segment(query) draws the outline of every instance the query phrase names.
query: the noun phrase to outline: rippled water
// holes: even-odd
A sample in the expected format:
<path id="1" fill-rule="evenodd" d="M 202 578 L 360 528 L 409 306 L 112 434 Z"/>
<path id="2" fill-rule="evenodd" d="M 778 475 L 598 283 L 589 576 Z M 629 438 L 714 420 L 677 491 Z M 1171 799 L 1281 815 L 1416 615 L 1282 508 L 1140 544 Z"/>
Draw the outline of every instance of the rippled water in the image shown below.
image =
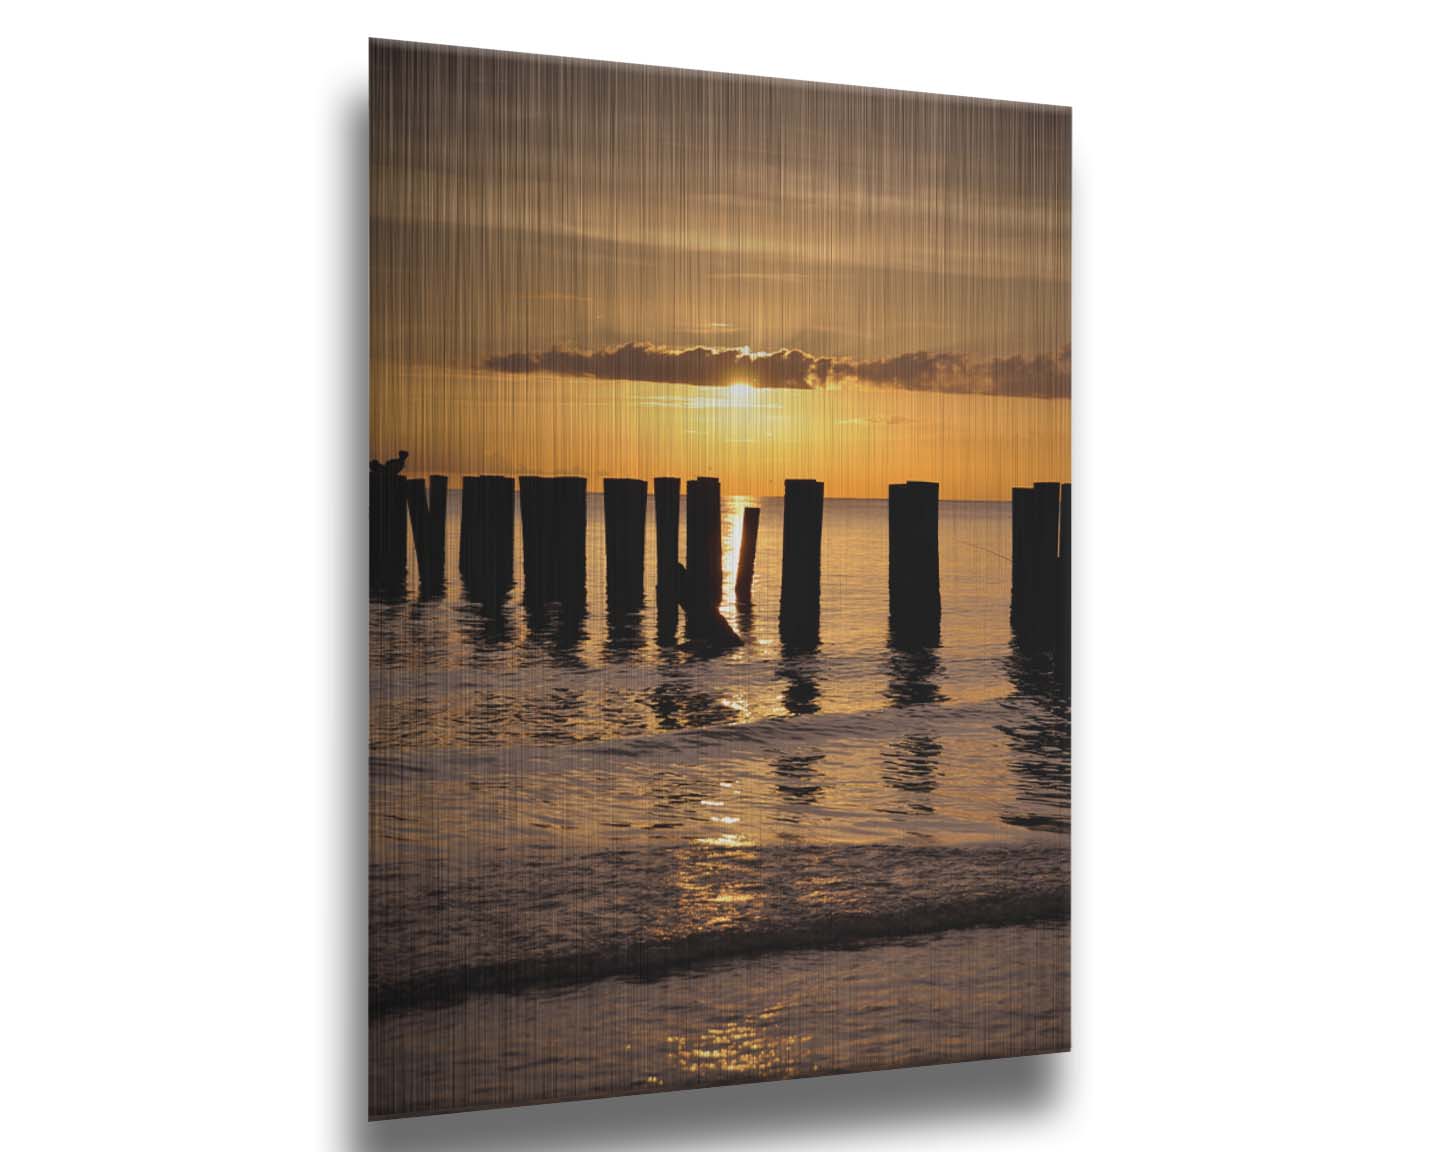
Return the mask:
<path id="1" fill-rule="evenodd" d="M 526 616 L 515 597 L 497 617 L 468 602 L 454 574 L 460 501 L 452 496 L 446 595 L 371 604 L 371 913 L 372 1111 L 378 1115 L 500 1104 L 1056 1048 L 1068 1045 L 1068 979 L 1059 924 L 1068 918 L 1069 704 L 1044 662 L 1020 659 L 1009 645 L 1009 505 L 941 504 L 942 640 L 936 649 L 898 650 L 888 643 L 885 502 L 827 500 L 824 515 L 820 644 L 812 653 L 786 653 L 777 637 L 782 500 L 724 500 L 726 614 L 746 645 L 712 657 L 662 642 L 651 609 L 617 621 L 605 612 L 602 502 L 590 500 L 587 614 L 576 628 Z M 731 592 L 743 506 L 762 507 L 753 606 L 740 613 Z M 914 994 L 932 1006 L 923 1026 L 879 1007 Z M 916 974 L 946 954 L 957 979 Z M 552 1025 L 532 1034 L 513 1022 L 543 1011 Z M 715 1056 L 715 1067 L 677 1055 L 681 1043 Z M 651 512 L 646 587 L 654 588 Z"/>

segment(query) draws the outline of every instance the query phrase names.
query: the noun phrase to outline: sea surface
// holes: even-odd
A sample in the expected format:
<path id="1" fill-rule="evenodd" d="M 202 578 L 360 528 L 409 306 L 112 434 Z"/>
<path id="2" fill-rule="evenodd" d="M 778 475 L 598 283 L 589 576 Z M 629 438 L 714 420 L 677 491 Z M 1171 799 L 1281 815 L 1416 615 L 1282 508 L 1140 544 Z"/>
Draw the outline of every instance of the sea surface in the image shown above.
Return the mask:
<path id="1" fill-rule="evenodd" d="M 821 631 L 813 651 L 786 651 L 777 633 L 783 499 L 723 498 L 726 597 L 720 608 L 746 643 L 719 656 L 693 651 L 662 639 L 654 611 L 653 498 L 647 514 L 647 607 L 622 618 L 606 612 L 602 498 L 589 497 L 586 612 L 577 625 L 521 607 L 522 547 L 517 506 L 515 592 L 498 614 L 468 601 L 457 575 L 459 496 L 450 493 L 445 595 L 420 599 L 412 560 L 408 595 L 371 603 L 370 1113 L 392 1116 L 1068 1049 L 1069 1043 L 1069 698 L 1044 658 L 1021 658 L 1010 645 L 1009 503 L 940 503 L 942 635 L 936 648 L 896 648 L 889 638 L 885 501 L 826 500 L 823 514 Z M 744 506 L 762 508 L 752 606 L 738 609 L 732 590 Z"/>

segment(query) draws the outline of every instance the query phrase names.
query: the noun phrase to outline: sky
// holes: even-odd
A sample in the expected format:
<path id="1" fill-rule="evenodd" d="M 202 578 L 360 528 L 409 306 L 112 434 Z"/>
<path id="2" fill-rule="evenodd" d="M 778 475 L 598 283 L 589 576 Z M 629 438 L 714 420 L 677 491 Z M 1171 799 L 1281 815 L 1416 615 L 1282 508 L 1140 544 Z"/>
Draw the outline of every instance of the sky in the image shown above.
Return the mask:
<path id="1" fill-rule="evenodd" d="M 371 43 L 371 437 L 373 455 L 411 451 L 411 474 L 579 474 L 589 478 L 718 475 L 727 494 L 776 495 L 788 476 L 823 479 L 829 496 L 880 497 L 893 480 L 938 479 L 944 499 L 1006 499 L 1012 485 L 1070 478 L 1070 110 L 1052 107 L 392 43 Z"/>

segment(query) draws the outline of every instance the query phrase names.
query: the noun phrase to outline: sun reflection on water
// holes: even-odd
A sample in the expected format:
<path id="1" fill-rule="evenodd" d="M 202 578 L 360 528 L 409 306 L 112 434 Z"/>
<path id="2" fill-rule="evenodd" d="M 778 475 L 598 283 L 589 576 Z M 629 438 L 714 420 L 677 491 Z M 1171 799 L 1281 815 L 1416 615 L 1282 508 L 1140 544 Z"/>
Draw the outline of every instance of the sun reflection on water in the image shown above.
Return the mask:
<path id="1" fill-rule="evenodd" d="M 775 1005 L 757 1014 L 747 1015 L 707 1029 L 694 1036 L 668 1035 L 669 1061 L 684 1073 L 702 1079 L 762 1078 L 777 1079 L 819 1070 L 810 1057 L 811 1034 L 786 1034 L 783 1025 L 783 1005 Z"/>

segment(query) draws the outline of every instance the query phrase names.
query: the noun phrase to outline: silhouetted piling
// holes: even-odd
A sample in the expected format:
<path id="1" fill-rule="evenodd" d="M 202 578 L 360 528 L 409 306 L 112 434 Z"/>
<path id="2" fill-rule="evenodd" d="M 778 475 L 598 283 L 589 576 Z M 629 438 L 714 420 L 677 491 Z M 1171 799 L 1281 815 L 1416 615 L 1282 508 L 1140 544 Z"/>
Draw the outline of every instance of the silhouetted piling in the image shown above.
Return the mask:
<path id="1" fill-rule="evenodd" d="M 446 531 L 448 500 L 448 477 L 444 475 L 431 475 L 429 479 L 429 530 L 427 542 L 430 554 L 430 564 L 436 590 L 443 588 L 446 568 Z"/>
<path id="2" fill-rule="evenodd" d="M 479 553 L 481 492 L 480 478 L 476 476 L 462 476 L 461 499 L 461 520 L 459 544 L 458 569 L 462 581 L 468 588 L 472 583 Z"/>
<path id="3" fill-rule="evenodd" d="M 1012 597 L 1011 620 L 1017 642 L 1024 651 L 1055 651 L 1060 615 L 1060 534 L 1061 492 L 1059 483 L 1045 482 L 1028 489 L 1012 489 Z"/>
<path id="4" fill-rule="evenodd" d="M 1018 633 L 1025 611 L 1025 576 L 1026 536 L 1025 531 L 1029 515 L 1029 507 L 1034 495 L 1030 488 L 1014 487 L 1012 491 L 1011 590 L 1011 602 L 1010 617 L 1012 628 Z"/>
<path id="5" fill-rule="evenodd" d="M 938 483 L 911 481 L 889 486 L 889 602 L 892 639 L 903 646 L 939 644 L 941 607 L 939 585 L 938 522 Z"/>
<path id="6" fill-rule="evenodd" d="M 657 602 L 661 608 L 675 605 L 679 591 L 676 585 L 676 569 L 679 562 L 679 525 L 680 479 L 673 477 L 656 477 L 653 482 L 654 492 L 656 539 L 656 586 Z"/>
<path id="7" fill-rule="evenodd" d="M 686 571 L 688 586 L 683 592 L 688 614 L 703 606 L 717 607 L 722 599 L 721 584 L 722 560 L 721 546 L 720 483 L 717 478 L 702 477 L 688 482 L 686 493 L 687 516 Z"/>
<path id="8" fill-rule="evenodd" d="M 492 607 L 498 606 L 513 585 L 514 517 L 514 481 L 511 477 L 487 475 L 463 477 L 459 570 L 469 596 Z"/>
<path id="9" fill-rule="evenodd" d="M 735 592 L 737 605 L 750 605 L 752 598 L 752 589 L 760 512 L 759 507 L 748 507 L 743 510 L 742 533 L 736 575 Z"/>
<path id="10" fill-rule="evenodd" d="M 522 476 L 520 480 L 521 512 L 525 605 L 533 609 L 558 600 L 570 611 L 582 608 L 585 600 L 586 480 L 582 477 L 564 477 L 554 478 Z"/>
<path id="11" fill-rule="evenodd" d="M 436 595 L 443 587 L 443 567 L 437 567 L 437 556 L 443 563 L 443 544 L 435 543 L 436 525 L 426 495 L 426 481 L 420 478 L 404 479 L 405 494 L 422 595 Z"/>
<path id="12" fill-rule="evenodd" d="M 406 488 L 404 478 L 373 467 L 369 474 L 370 518 L 370 588 L 372 592 L 385 595 L 404 595 L 407 576 Z"/>
<path id="13" fill-rule="evenodd" d="M 1043 650 L 1054 651 L 1057 614 L 1059 516 L 1060 510 L 1060 484 L 1052 482 L 1034 484 L 1036 494 L 1034 508 L 1035 537 L 1032 544 L 1031 581 L 1035 638 L 1035 646 Z"/>
<path id="14" fill-rule="evenodd" d="M 559 533 L 556 552 L 556 585 L 560 601 L 570 608 L 578 608 L 584 605 L 586 573 L 587 483 L 584 477 L 560 477 L 557 481 L 558 488 L 556 509 Z"/>
<path id="15" fill-rule="evenodd" d="M 811 646 L 818 641 L 820 594 L 820 556 L 823 514 L 823 482 L 787 479 L 785 483 L 780 610 L 780 630 L 782 641 L 793 647 Z"/>
<path id="16" fill-rule="evenodd" d="M 529 607 L 539 607 L 556 598 L 554 560 L 556 484 L 552 478 L 522 475 L 519 480 L 521 512 L 522 554 L 524 586 L 522 596 Z"/>
<path id="17" fill-rule="evenodd" d="M 656 548 L 656 617 L 658 642 L 663 645 L 674 644 L 678 623 L 678 599 L 680 591 L 677 580 L 679 565 L 679 531 L 680 479 L 675 477 L 656 477 L 653 482 L 654 488 Z"/>
<path id="18" fill-rule="evenodd" d="M 383 552 L 384 472 L 372 467 L 368 474 L 368 585 L 372 594 L 382 587 Z"/>
<path id="19" fill-rule="evenodd" d="M 720 611 L 722 562 L 721 543 L 720 483 L 717 478 L 701 477 L 687 482 L 686 497 L 686 563 L 678 594 L 686 613 L 687 645 L 698 651 L 716 652 L 742 643 Z"/>
<path id="20" fill-rule="evenodd" d="M 404 594 L 408 579 L 408 558 L 406 488 L 404 479 L 398 475 L 386 476 L 385 487 L 386 524 L 385 529 L 385 589 L 391 593 Z"/>
<path id="21" fill-rule="evenodd" d="M 1071 656 L 1071 586 L 1072 488 L 1069 482 L 1061 486 L 1056 638 L 1056 673 L 1068 684 L 1070 678 Z"/>
<path id="22" fill-rule="evenodd" d="M 645 481 L 636 479 L 618 479 L 606 478 L 603 483 L 606 565 L 607 606 L 612 613 L 631 611 L 641 606 L 644 599 L 643 582 L 645 529 L 645 517 L 647 498 Z"/>

